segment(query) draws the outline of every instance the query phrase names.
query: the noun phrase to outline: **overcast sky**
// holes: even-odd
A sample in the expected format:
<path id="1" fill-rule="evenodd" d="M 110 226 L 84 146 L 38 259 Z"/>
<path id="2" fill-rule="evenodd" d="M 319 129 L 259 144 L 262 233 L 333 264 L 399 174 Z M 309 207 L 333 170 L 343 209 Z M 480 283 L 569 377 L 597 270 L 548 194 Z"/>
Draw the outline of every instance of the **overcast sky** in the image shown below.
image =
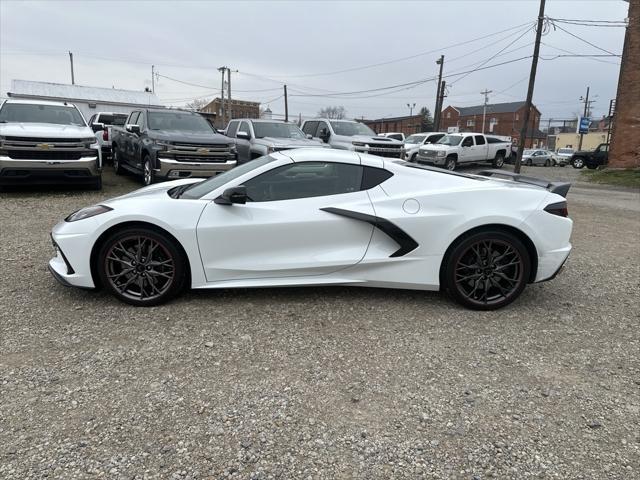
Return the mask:
<path id="1" fill-rule="evenodd" d="M 407 103 L 434 108 L 436 82 L 412 83 L 437 76 L 436 59 L 445 54 L 445 76 L 529 56 L 533 53 L 534 25 L 539 5 L 539 1 L 397 1 L 305 2 L 299 1 L 211 2 L 163 1 L 129 2 L 90 1 L 84 2 L 29 2 L 0 0 L 0 93 L 5 97 L 14 78 L 70 84 L 69 50 L 74 53 L 76 84 L 141 90 L 150 85 L 152 63 L 161 75 L 200 86 L 190 86 L 159 76 L 155 92 L 166 105 L 183 105 L 195 97 L 211 99 L 220 93 L 220 65 L 232 67 L 232 97 L 267 103 L 275 113 L 283 113 L 282 83 L 289 84 L 289 115 L 313 116 L 324 105 L 344 105 L 350 117 L 377 118 L 409 114 Z M 616 57 L 553 57 L 565 54 L 607 54 L 559 29 L 550 29 L 543 39 L 534 100 L 544 118 L 569 118 L 582 109 L 579 98 L 590 85 L 595 117 L 604 114 L 616 91 L 620 59 Z M 469 106 L 483 103 L 482 90 L 491 89 L 490 103 L 525 100 L 531 58 L 446 79 L 450 87 L 445 105 Z M 621 0 L 579 1 L 547 0 L 546 14 L 552 18 L 621 21 L 627 17 L 628 3 Z M 562 24 L 557 25 L 605 50 L 621 54 L 625 29 Z M 332 93 L 377 89 L 400 84 L 398 88 L 343 96 L 326 97 Z M 381 63 L 386 64 L 367 68 L 358 68 Z"/>

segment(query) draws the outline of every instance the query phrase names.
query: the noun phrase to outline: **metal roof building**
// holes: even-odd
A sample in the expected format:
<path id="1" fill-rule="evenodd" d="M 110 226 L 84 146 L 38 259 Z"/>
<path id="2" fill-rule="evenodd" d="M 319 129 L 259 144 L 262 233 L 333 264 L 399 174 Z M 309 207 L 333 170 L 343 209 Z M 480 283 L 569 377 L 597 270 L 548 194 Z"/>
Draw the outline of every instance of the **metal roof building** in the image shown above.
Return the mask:
<path id="1" fill-rule="evenodd" d="M 158 97 L 150 92 L 74 85 L 13 79 L 11 89 L 8 93 L 9 98 L 60 101 L 64 101 L 75 104 L 87 120 L 95 113 L 102 111 L 128 114 L 134 109 L 144 107 L 163 107 Z"/>

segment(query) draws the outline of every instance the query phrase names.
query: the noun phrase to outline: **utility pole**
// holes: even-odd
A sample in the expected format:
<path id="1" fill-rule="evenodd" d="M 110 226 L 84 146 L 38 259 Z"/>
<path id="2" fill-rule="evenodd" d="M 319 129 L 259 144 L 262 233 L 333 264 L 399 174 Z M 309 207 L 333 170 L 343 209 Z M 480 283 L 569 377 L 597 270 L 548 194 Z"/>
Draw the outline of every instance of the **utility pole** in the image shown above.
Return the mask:
<path id="1" fill-rule="evenodd" d="M 485 128 L 486 112 L 488 101 L 488 94 L 493 92 L 486 89 L 484 89 L 486 90 L 479 93 L 484 95 L 483 115 L 482 130 L 483 135 L 485 132 Z"/>
<path id="2" fill-rule="evenodd" d="M 438 131 L 440 122 L 440 113 L 442 105 L 442 101 L 441 92 L 443 90 L 442 85 L 442 77 L 444 61 L 444 55 L 441 55 L 439 59 L 436 62 L 436 64 L 440 65 L 439 72 L 439 77 L 438 81 L 437 94 L 436 105 L 434 115 L 434 131 Z"/>
<path id="3" fill-rule="evenodd" d="M 155 78 L 154 65 L 152 65 L 151 70 L 152 75 L 151 81 L 152 79 L 152 93 L 155 93 Z"/>
<path id="4" fill-rule="evenodd" d="M 410 116 L 412 116 L 413 108 L 415 108 L 416 104 L 415 102 L 412 104 L 408 103 L 406 104 L 407 106 L 410 110 Z"/>
<path id="5" fill-rule="evenodd" d="M 584 107 L 583 118 L 588 117 L 590 112 L 590 104 L 594 102 L 595 101 L 589 101 L 589 96 L 590 88 L 588 85 L 585 97 L 580 97 L 580 98 L 584 103 Z M 582 150 L 583 138 L 584 134 L 580 132 L 580 138 L 579 143 L 578 150 Z M 580 130 L 581 129 L 580 120 L 578 123 L 578 129 Z"/>
<path id="6" fill-rule="evenodd" d="M 285 112 L 285 122 L 288 122 L 288 99 L 287 90 L 287 86 L 285 83 L 284 88 L 284 94 Z"/>
<path id="7" fill-rule="evenodd" d="M 232 109 L 231 88 L 231 71 L 228 67 L 227 70 L 227 79 L 228 99 L 228 103 L 227 107 L 229 120 L 233 119 Z"/>
<path id="8" fill-rule="evenodd" d="M 523 123 L 520 133 L 520 140 L 518 146 L 516 159 L 514 169 L 514 173 L 520 173 L 522 158 L 527 132 L 534 88 L 539 55 L 544 16 L 545 6 L 546 0 L 540 0 L 539 14 L 538 14 L 536 34 L 535 44 L 529 80 Z"/>
<path id="9" fill-rule="evenodd" d="M 73 55 L 71 51 L 69 51 L 70 62 L 71 76 L 71 82 L 73 86 L 75 84 L 74 71 L 73 59 Z"/>
<path id="10" fill-rule="evenodd" d="M 221 127 L 224 128 L 225 126 L 225 99 L 224 88 L 225 72 L 227 68 L 226 66 L 222 66 L 217 69 L 221 72 Z"/>
<path id="11" fill-rule="evenodd" d="M 441 87 L 439 95 L 439 101 L 438 120 L 438 124 L 437 129 L 434 124 L 434 131 L 439 131 L 440 129 L 441 112 L 443 103 L 445 96 L 446 81 L 443 80 L 441 83 Z"/>

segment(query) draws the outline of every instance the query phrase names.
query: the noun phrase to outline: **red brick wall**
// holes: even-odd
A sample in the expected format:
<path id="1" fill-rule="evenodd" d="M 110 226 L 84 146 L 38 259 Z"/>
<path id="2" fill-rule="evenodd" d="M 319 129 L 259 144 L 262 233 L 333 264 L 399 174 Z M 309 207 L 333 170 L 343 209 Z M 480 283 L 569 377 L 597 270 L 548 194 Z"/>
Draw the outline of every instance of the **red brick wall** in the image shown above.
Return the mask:
<path id="1" fill-rule="evenodd" d="M 419 115 L 388 119 L 372 120 L 361 120 L 377 133 L 399 132 L 408 135 L 421 132 L 421 123 L 422 119 L 420 115 Z"/>
<path id="2" fill-rule="evenodd" d="M 609 157 L 609 166 L 615 168 L 640 168 L 640 1 L 632 0 L 629 4 L 629 24 L 627 32 L 618 89 L 616 108 Z"/>

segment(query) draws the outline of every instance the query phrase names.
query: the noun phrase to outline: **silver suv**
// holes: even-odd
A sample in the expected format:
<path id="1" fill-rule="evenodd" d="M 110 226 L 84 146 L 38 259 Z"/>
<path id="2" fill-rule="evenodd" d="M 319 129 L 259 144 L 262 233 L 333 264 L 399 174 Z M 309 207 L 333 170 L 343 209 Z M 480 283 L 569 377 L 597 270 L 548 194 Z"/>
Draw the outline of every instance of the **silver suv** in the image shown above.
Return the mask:
<path id="1" fill-rule="evenodd" d="M 319 139 L 336 149 L 350 150 L 385 157 L 404 158 L 404 148 L 402 142 L 389 138 L 379 136 L 365 124 L 356 121 L 348 120 L 313 119 L 305 121 L 302 126 L 302 131 L 306 134 Z"/>
<path id="2" fill-rule="evenodd" d="M 235 138 L 238 158 L 238 164 L 245 163 L 251 160 L 268 154 L 277 151 L 299 148 L 316 147 L 326 147 L 320 140 L 316 140 L 304 134 L 297 125 L 273 120 L 259 119 L 236 119 L 230 121 L 226 129 L 226 136 Z"/>

